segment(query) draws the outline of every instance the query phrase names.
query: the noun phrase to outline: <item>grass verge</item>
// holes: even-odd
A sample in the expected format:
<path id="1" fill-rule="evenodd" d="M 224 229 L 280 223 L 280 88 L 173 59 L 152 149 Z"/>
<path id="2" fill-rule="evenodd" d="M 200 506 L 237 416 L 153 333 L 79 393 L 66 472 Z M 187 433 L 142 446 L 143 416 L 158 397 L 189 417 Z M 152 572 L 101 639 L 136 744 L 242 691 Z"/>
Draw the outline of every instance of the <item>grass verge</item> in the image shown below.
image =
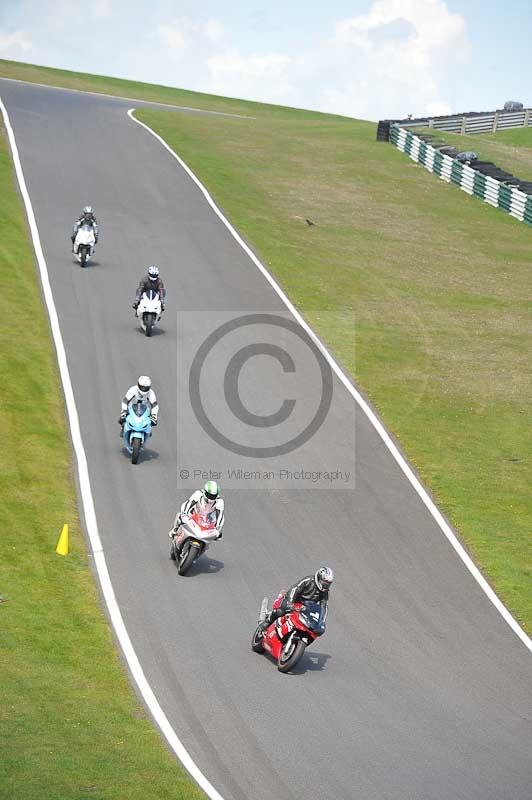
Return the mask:
<path id="1" fill-rule="evenodd" d="M 0 131 L 0 271 L 2 282 L 0 301 L 1 370 L 4 390 L 0 463 L 0 594 L 5 600 L 0 605 L 1 732 L 0 793 L 1 800 L 96 800 L 197 799 L 204 797 L 164 747 L 159 734 L 133 694 L 111 636 L 109 626 L 102 613 L 79 524 L 73 476 L 72 457 L 54 352 L 36 275 L 33 253 L 21 201 L 17 191 L 3 127 Z M 67 558 L 56 555 L 54 550 L 63 522 L 70 523 L 72 553 Z"/>
<path id="2" fill-rule="evenodd" d="M 259 254 L 307 319 L 370 398 L 490 582 L 527 631 L 532 633 L 532 507 L 528 483 L 532 464 L 532 380 L 530 368 L 531 229 L 435 178 L 389 145 L 375 142 L 375 124 L 316 115 L 312 118 L 265 116 L 258 121 L 199 117 L 141 109 L 135 115 L 159 133 L 192 168 Z M 327 323 L 334 311 L 335 325 Z M 352 328 L 353 310 L 358 323 Z"/>
<path id="3" fill-rule="evenodd" d="M 532 180 L 532 127 L 512 129 L 491 134 L 467 135 L 462 135 L 431 129 L 412 129 L 413 133 L 427 133 L 432 134 L 445 143 L 454 146 L 460 151 L 474 151 L 478 153 L 480 160 L 491 161 L 501 168 L 511 173 L 522 180 Z"/>
<path id="4" fill-rule="evenodd" d="M 150 84 L 122 79 L 76 72 L 0 59 L 0 77 L 8 78 L 53 86 L 145 100 L 191 107 L 207 110 L 243 115 L 262 116 L 296 116 L 300 118 L 314 118 L 321 115 L 314 112 L 232 98 L 223 97 L 171 87 Z"/>

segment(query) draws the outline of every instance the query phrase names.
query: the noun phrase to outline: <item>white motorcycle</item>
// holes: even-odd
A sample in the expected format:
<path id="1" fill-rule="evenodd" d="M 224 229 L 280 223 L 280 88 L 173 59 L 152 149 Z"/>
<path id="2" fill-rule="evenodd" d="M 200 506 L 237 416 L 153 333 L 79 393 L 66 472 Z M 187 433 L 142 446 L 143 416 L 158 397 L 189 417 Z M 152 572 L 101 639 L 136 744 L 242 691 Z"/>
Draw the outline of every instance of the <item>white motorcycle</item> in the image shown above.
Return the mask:
<path id="1" fill-rule="evenodd" d="M 151 337 L 154 326 L 160 321 L 162 310 L 162 304 L 158 292 L 151 289 L 143 293 L 136 311 L 136 315 L 140 320 L 141 326 L 147 337 Z"/>
<path id="2" fill-rule="evenodd" d="M 191 515 L 181 515 L 181 524 L 178 534 L 185 533 L 185 537 L 180 548 L 177 547 L 176 540 L 177 536 L 173 536 L 170 555 L 172 559 L 176 561 L 178 573 L 180 575 L 185 575 L 192 565 L 199 557 L 203 553 L 208 549 L 210 543 L 215 540 L 220 538 L 221 535 L 219 530 L 211 524 L 205 524 L 198 513 L 194 513 Z"/>
<path id="3" fill-rule="evenodd" d="M 92 226 L 84 223 L 77 232 L 75 239 L 73 252 L 75 257 L 82 267 L 85 267 L 89 259 L 94 253 L 96 240 L 94 231 Z"/>

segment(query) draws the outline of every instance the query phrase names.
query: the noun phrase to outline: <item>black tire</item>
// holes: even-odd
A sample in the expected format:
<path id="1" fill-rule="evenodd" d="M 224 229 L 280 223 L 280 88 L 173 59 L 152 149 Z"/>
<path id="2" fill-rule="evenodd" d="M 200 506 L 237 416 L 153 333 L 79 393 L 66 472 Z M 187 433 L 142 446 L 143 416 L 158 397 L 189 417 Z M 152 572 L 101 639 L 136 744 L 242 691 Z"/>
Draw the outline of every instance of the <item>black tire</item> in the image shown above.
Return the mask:
<path id="1" fill-rule="evenodd" d="M 186 574 L 192 565 L 197 556 L 197 548 L 190 546 L 189 547 L 186 554 L 182 554 L 178 564 L 178 574 L 182 576 Z"/>
<path id="2" fill-rule="evenodd" d="M 140 438 L 135 438 L 132 445 L 131 462 L 133 464 L 137 464 L 139 459 L 140 452 L 142 441 Z"/>
<path id="3" fill-rule="evenodd" d="M 155 315 L 151 313 L 145 314 L 145 332 L 147 337 L 151 337 L 154 323 L 155 319 Z"/>
<path id="4" fill-rule="evenodd" d="M 283 673 L 287 673 L 294 668 L 304 654 L 307 644 L 303 639 L 296 639 L 291 641 L 296 643 L 290 649 L 289 653 L 285 655 L 284 648 L 281 652 L 278 663 L 278 670 Z"/>
<path id="5" fill-rule="evenodd" d="M 81 246 L 80 251 L 80 260 L 81 266 L 82 268 L 86 266 L 87 258 L 87 249 L 85 246 Z"/>
<path id="6" fill-rule="evenodd" d="M 264 631 L 263 627 L 260 624 L 255 631 L 252 638 L 251 647 L 254 652 L 259 653 L 265 652 L 264 651 L 263 645 Z"/>

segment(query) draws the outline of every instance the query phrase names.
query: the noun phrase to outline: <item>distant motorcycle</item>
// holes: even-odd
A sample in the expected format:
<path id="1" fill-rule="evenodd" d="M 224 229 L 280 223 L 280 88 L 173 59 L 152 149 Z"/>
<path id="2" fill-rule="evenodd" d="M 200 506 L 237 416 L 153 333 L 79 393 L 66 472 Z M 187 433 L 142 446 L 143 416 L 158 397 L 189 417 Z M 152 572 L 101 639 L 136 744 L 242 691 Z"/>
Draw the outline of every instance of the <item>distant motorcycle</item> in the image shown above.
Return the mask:
<path id="1" fill-rule="evenodd" d="M 309 601 L 295 603 L 286 614 L 276 619 L 264 630 L 264 622 L 268 613 L 268 599 L 264 598 L 261 608 L 258 626 L 253 634 L 252 643 L 252 650 L 257 653 L 268 652 L 276 659 L 278 670 L 283 673 L 287 673 L 295 667 L 302 657 L 306 649 L 315 639 L 323 634 L 325 630 L 325 612 L 320 604 Z M 273 605 L 273 611 L 278 609 L 284 596 L 281 591 Z"/>
<path id="2" fill-rule="evenodd" d="M 85 267 L 90 257 L 94 255 L 95 246 L 96 240 L 94 231 L 92 226 L 84 223 L 79 229 L 76 234 L 73 251 L 75 257 L 82 267 Z"/>
<path id="3" fill-rule="evenodd" d="M 205 525 L 197 513 L 190 515 L 186 515 L 182 514 L 180 532 L 183 530 L 186 535 L 180 548 L 178 548 L 175 541 L 175 536 L 172 541 L 170 557 L 176 562 L 179 575 L 185 575 L 193 564 L 208 548 L 210 543 L 219 538 L 220 534 L 217 528 L 211 524 Z"/>
<path id="4" fill-rule="evenodd" d="M 162 311 L 162 304 L 160 298 L 159 293 L 151 289 L 143 293 L 136 311 L 136 314 L 140 321 L 141 326 L 147 337 L 151 337 L 153 329 L 156 324 L 160 320 Z"/>
<path id="5" fill-rule="evenodd" d="M 131 464 L 137 464 L 139 459 L 140 451 L 146 441 L 151 435 L 152 422 L 151 421 L 150 410 L 147 405 L 141 402 L 130 404 L 123 427 L 123 436 L 125 445 L 127 450 L 131 455 Z"/>

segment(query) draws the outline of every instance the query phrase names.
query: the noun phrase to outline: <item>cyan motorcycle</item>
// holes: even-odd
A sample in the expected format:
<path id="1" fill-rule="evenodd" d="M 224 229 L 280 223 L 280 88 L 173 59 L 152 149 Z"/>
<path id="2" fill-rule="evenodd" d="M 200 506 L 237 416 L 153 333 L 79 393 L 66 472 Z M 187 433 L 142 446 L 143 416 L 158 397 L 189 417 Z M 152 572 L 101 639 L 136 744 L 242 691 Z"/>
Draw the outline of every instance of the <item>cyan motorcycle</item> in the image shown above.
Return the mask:
<path id="1" fill-rule="evenodd" d="M 131 455 L 131 464 L 137 464 L 139 459 L 140 451 L 145 442 L 151 435 L 152 424 L 150 414 L 150 410 L 147 405 L 141 402 L 137 402 L 129 406 L 123 428 L 123 437 L 126 448 Z"/>

